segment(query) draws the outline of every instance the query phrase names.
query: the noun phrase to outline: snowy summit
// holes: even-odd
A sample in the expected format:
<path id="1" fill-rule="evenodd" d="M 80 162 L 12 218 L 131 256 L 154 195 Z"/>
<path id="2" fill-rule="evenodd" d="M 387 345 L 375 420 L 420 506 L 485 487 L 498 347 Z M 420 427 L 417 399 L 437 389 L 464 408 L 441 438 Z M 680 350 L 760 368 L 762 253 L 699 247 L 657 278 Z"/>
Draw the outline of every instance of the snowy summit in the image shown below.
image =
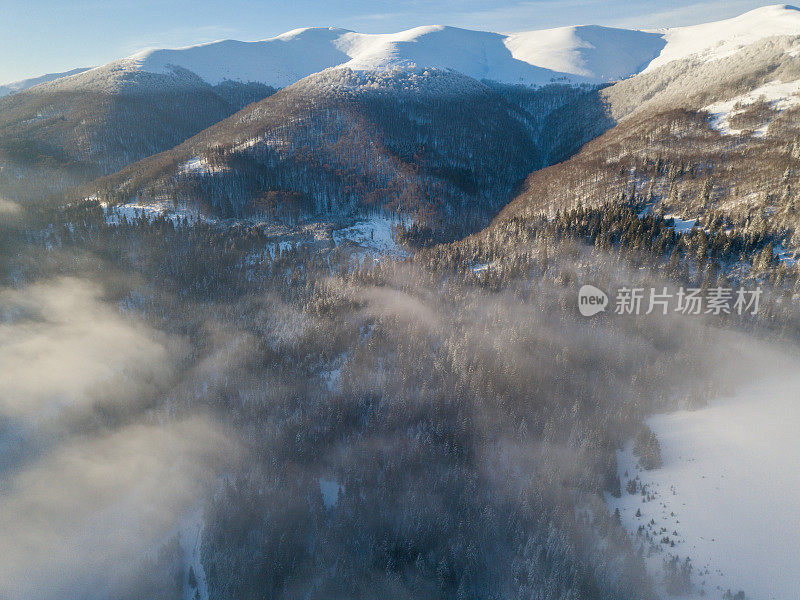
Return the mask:
<path id="1" fill-rule="evenodd" d="M 170 74 L 177 68 L 191 71 L 213 86 L 224 81 L 257 82 L 279 88 L 285 87 L 307 76 L 329 68 L 342 67 L 354 70 L 375 71 L 407 67 L 450 69 L 477 79 L 509 84 L 542 85 L 552 82 L 581 83 L 602 83 L 627 78 L 643 71 L 653 70 L 670 62 L 695 56 L 702 62 L 724 57 L 744 46 L 775 35 L 800 36 L 800 9 L 785 5 L 773 5 L 754 10 L 735 18 L 712 23 L 654 31 L 631 30 L 598 26 L 573 26 L 506 34 L 470 30 L 439 25 L 423 26 L 388 34 L 364 34 L 337 28 L 300 28 L 265 40 L 249 42 L 225 40 L 177 49 L 151 49 L 117 61 L 110 65 L 152 73 Z M 8 86 L 0 89 L 8 93 L 19 90 Z"/>

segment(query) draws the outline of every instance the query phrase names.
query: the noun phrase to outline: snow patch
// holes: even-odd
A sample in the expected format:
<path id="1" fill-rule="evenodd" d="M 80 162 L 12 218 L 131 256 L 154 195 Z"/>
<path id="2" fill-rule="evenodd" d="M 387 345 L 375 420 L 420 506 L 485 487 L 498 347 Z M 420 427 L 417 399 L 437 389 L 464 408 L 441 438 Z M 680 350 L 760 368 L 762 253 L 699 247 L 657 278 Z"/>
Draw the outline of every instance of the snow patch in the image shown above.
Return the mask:
<path id="1" fill-rule="evenodd" d="M 203 157 L 194 157 L 182 165 L 181 165 L 179 169 L 181 173 L 189 173 L 210 174 L 210 166 L 207 160 Z"/>
<path id="2" fill-rule="evenodd" d="M 798 261 L 797 256 L 797 251 L 794 249 L 788 248 L 781 244 L 774 245 L 773 252 L 774 256 L 778 258 L 778 260 L 789 265 L 796 265 Z"/>
<path id="3" fill-rule="evenodd" d="M 339 493 L 344 491 L 344 488 L 334 479 L 318 478 L 319 485 L 325 507 L 329 509 L 333 508 L 337 505 Z"/>
<path id="4" fill-rule="evenodd" d="M 344 244 L 354 245 L 366 253 L 373 254 L 385 254 L 398 257 L 404 257 L 407 253 L 395 242 L 392 227 L 399 222 L 381 215 L 375 215 L 366 219 L 359 220 L 353 226 L 333 231 L 333 240 L 337 246 Z"/>
<path id="5" fill-rule="evenodd" d="M 197 207 L 181 204 L 177 205 L 169 201 L 157 201 L 145 204 L 134 202 L 116 205 L 109 205 L 105 203 L 100 203 L 105 213 L 106 222 L 112 225 L 119 225 L 124 217 L 128 222 L 142 218 L 150 220 L 160 217 L 169 218 L 176 226 L 185 223 L 191 225 L 201 221 L 210 222 L 211 220 L 202 215 Z"/>
<path id="6" fill-rule="evenodd" d="M 701 109 L 709 113 L 711 126 L 724 135 L 741 135 L 742 130 L 732 129 L 730 123 L 731 118 L 755 103 L 763 101 L 770 104 L 773 109 L 779 112 L 793 107 L 800 106 L 800 80 L 791 82 L 771 82 L 761 86 L 749 92 L 728 100 L 711 104 Z M 768 122 L 760 128 L 754 131 L 754 135 L 763 137 L 769 126 Z"/>
<path id="7" fill-rule="evenodd" d="M 665 221 L 672 219 L 673 223 L 672 228 L 676 233 L 681 234 L 690 232 L 695 226 L 698 220 L 699 219 L 685 219 L 678 215 L 669 214 L 664 216 Z"/>

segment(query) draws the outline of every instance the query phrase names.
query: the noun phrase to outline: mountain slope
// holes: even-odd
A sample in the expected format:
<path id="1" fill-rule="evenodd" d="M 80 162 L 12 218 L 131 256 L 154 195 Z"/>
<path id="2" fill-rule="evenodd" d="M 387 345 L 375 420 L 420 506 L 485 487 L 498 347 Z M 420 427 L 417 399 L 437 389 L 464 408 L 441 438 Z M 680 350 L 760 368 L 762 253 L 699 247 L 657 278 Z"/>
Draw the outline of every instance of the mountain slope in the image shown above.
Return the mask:
<path id="1" fill-rule="evenodd" d="M 365 74 L 432 69 L 454 72 L 493 85 L 543 86 L 556 83 L 596 85 L 623 79 L 627 86 L 614 86 L 618 98 L 610 100 L 612 117 L 617 120 L 642 102 L 650 103 L 656 96 L 665 101 L 686 91 L 685 78 L 748 44 L 766 43 L 775 35 L 800 34 L 800 11 L 786 6 L 774 6 L 756 10 L 728 21 L 656 32 L 636 31 L 593 26 L 569 27 L 508 35 L 440 26 L 426 26 L 391 34 L 364 34 L 333 28 L 302 28 L 259 42 L 223 41 L 180 49 L 144 51 L 97 68 L 31 87 L 0 100 L 0 192 L 23 199 L 56 192 L 117 170 L 137 160 L 170 148 L 273 91 L 331 67 Z M 566 133 L 548 132 L 550 138 L 563 137 L 564 145 L 538 162 L 538 167 L 568 156 L 576 140 L 585 141 L 588 130 L 562 113 L 559 119 L 550 121 L 549 127 L 566 128 Z M 608 128 L 608 116 L 595 109 L 592 136 Z M 540 124 L 550 113 L 532 116 Z"/>
<path id="2" fill-rule="evenodd" d="M 798 176 L 800 172 L 800 30 L 796 35 L 768 37 L 711 62 L 697 62 L 696 56 L 676 60 L 602 90 L 610 113 L 620 124 L 585 146 L 581 152 L 566 162 L 530 175 L 517 198 L 504 209 L 495 225 L 501 228 L 508 219 L 533 217 L 582 204 L 592 206 L 634 197 L 664 212 L 710 223 L 720 216 L 732 227 L 769 232 L 776 244 L 797 247 L 800 243 L 800 204 Z"/>
<path id="3" fill-rule="evenodd" d="M 300 29 L 260 42 L 225 41 L 176 50 L 146 51 L 87 71 L 40 84 L 0 100 L 0 192 L 19 199 L 33 198 L 55 192 L 116 171 L 130 163 L 172 147 L 245 106 L 270 94 L 273 87 L 285 87 L 304 77 L 333 66 L 363 72 L 421 68 L 453 70 L 479 80 L 544 84 L 554 79 L 571 82 L 600 81 L 607 76 L 621 77 L 654 53 L 653 33 L 627 32 L 623 36 L 633 58 L 619 65 L 608 62 L 616 30 L 610 30 L 604 61 L 592 61 L 586 53 L 594 46 L 580 37 L 584 34 L 597 45 L 602 37 L 597 28 L 574 28 L 549 37 L 546 47 L 535 48 L 531 36 L 512 36 L 436 26 L 383 35 L 365 35 L 338 29 Z M 538 56 L 543 67 L 529 64 Z M 554 66 L 569 72 L 553 71 Z M 602 73 L 591 70 L 603 66 Z"/>
<path id="4" fill-rule="evenodd" d="M 174 149 L 135 164 L 86 188 L 83 195 L 97 195 L 109 202 L 172 200 L 201 206 L 214 216 L 240 217 L 254 214 L 291 221 L 338 217 L 370 210 L 399 211 L 430 227 L 458 226 L 447 235 L 459 235 L 479 227 L 504 204 L 514 185 L 530 171 L 548 163 L 553 152 L 572 152 L 595 133 L 596 89 L 554 85 L 535 90 L 489 86 L 455 72 L 436 70 L 399 70 L 376 73 L 333 68 L 307 78 L 217 124 Z M 569 131 L 569 139 L 551 135 L 547 116 L 567 104 L 592 116 Z"/>
<path id="5" fill-rule="evenodd" d="M 495 64 L 483 33 L 446 28 L 420 28 L 392 36 L 364 36 L 336 30 L 301 30 L 280 41 L 291 44 L 325 37 L 357 57 L 346 63 L 299 81 L 274 98 L 254 106 L 167 153 L 139 164 L 86 190 L 86 195 L 100 194 L 107 202 L 174 200 L 203 207 L 210 215 L 276 217 L 292 221 L 334 217 L 377 208 L 413 214 L 415 223 L 406 240 L 450 239 L 475 229 L 505 203 L 519 178 L 532 171 L 514 202 L 503 210 L 501 220 L 523 215 L 533 216 L 576 204 L 598 205 L 635 194 L 669 211 L 694 217 L 719 210 L 742 226 L 755 217 L 751 209 L 759 206 L 759 222 L 769 217 L 778 238 L 790 241 L 795 204 L 786 147 L 795 140 L 790 100 L 784 113 L 753 97 L 745 111 L 735 99 L 762 89 L 791 97 L 794 88 L 772 84 L 800 80 L 800 35 L 771 36 L 772 29 L 792 32 L 796 26 L 781 19 L 800 12 L 786 7 L 767 7 L 722 24 L 700 26 L 710 43 L 722 48 L 718 32 L 727 30 L 731 53 L 688 54 L 602 89 L 551 85 L 535 89 L 477 80 Z M 587 26 L 510 36 L 514 52 L 530 58 L 547 56 L 551 67 L 573 69 L 580 64 L 596 76 L 612 61 L 602 54 L 612 48 L 643 47 L 638 33 Z M 735 141 L 715 130 L 706 113 L 725 105 L 735 122 L 762 118 L 762 136 Z M 669 30 L 665 50 L 679 55 L 672 43 L 687 49 L 680 30 Z M 435 60 L 462 70 L 411 66 Z M 615 124 L 620 123 L 562 165 L 582 145 Z M 640 52 L 625 56 L 629 69 L 639 69 Z M 741 22 L 755 24 L 745 34 Z M 474 56 L 462 49 L 483 48 Z M 459 106 L 446 106 L 449 99 L 458 99 Z M 740 42 L 758 40 L 741 48 Z"/>
<path id="6" fill-rule="evenodd" d="M 724 58 L 745 47 L 769 37 L 800 34 L 800 9 L 787 5 L 770 5 L 753 10 L 734 18 L 691 26 L 678 27 L 665 30 L 663 34 L 666 45 L 657 58 L 648 65 L 646 71 L 652 71 L 672 61 L 692 57 L 699 62 L 706 62 Z"/>
<path id="7" fill-rule="evenodd" d="M 40 84 L 45 83 L 66 77 L 83 73 L 91 68 L 77 68 L 69 71 L 58 73 L 53 73 L 0 85 L 0 97 L 12 94 L 35 86 Z"/>
<path id="8" fill-rule="evenodd" d="M 0 99 L 0 193 L 21 199 L 46 195 L 118 170 L 129 163 L 174 146 L 201 130 L 239 110 L 242 106 L 269 95 L 273 90 L 261 84 L 240 84 L 229 81 L 213 87 L 186 70 L 176 70 L 168 75 L 159 75 L 113 65 L 98 68 L 43 84 Z"/>

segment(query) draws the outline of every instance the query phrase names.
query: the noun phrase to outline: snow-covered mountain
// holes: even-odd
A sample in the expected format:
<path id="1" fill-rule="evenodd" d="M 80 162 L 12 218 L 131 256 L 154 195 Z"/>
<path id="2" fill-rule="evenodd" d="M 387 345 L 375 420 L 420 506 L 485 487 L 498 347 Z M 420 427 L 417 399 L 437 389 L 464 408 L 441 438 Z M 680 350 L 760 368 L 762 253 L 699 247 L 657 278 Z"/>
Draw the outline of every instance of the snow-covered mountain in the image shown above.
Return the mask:
<path id="1" fill-rule="evenodd" d="M 745 46 L 769 37 L 783 35 L 800 35 L 800 9 L 785 5 L 774 5 L 757 9 L 731 19 L 698 25 L 654 31 L 645 31 L 593 26 L 575 26 L 508 34 L 469 30 L 438 25 L 419 27 L 391 34 L 364 34 L 337 28 L 300 28 L 266 40 L 249 42 L 226 40 L 181 48 L 146 50 L 106 65 L 102 72 L 134 70 L 169 75 L 177 68 L 191 71 L 212 86 L 224 81 L 257 82 L 278 88 L 285 87 L 311 74 L 333 67 L 370 71 L 407 67 L 451 69 L 474 78 L 510 84 L 541 85 L 556 81 L 576 83 L 599 83 L 623 79 L 644 71 L 651 71 L 672 61 L 693 57 L 698 61 L 710 61 L 725 57 Z M 81 69 L 0 86 L 0 96 L 86 70 Z M 96 83 L 96 77 L 74 79 L 74 85 Z"/>
<path id="2" fill-rule="evenodd" d="M 279 86 L 309 70 L 341 62 L 284 87 L 278 95 L 253 105 L 169 152 L 132 166 L 88 191 L 110 198 L 179 197 L 190 203 L 201 200 L 223 214 L 248 214 L 266 194 L 290 190 L 306 216 L 345 212 L 353 206 L 385 206 L 388 197 L 406 209 L 424 205 L 432 191 L 392 195 L 378 178 L 353 184 L 332 183 L 330 165 L 364 177 L 374 161 L 387 163 L 376 172 L 426 173 L 438 186 L 433 214 L 446 205 L 483 206 L 483 218 L 498 207 L 481 199 L 484 193 L 507 201 L 500 189 L 509 190 L 525 170 L 531 174 L 521 196 L 505 210 L 541 210 L 540 202 L 575 201 L 576 191 L 564 184 L 565 172 L 577 164 L 576 179 L 593 166 L 592 145 L 566 165 L 540 170 L 571 156 L 582 144 L 618 123 L 607 139 L 612 140 L 627 133 L 650 149 L 653 135 L 641 137 L 638 122 L 624 123 L 635 114 L 647 113 L 642 122 L 658 129 L 676 108 L 698 116 L 687 126 L 693 135 L 707 136 L 712 124 L 703 111 L 719 114 L 726 105 L 731 128 L 747 117 L 765 131 L 790 101 L 800 77 L 800 9 L 772 5 L 720 23 L 650 33 L 588 26 L 504 35 L 443 27 L 423 27 L 392 35 L 365 35 L 334 29 L 303 29 L 258 43 L 222 42 L 178 50 L 150 51 L 83 75 L 105 81 L 105 72 L 171 79 L 190 75 L 207 85 L 261 78 Z M 615 180 L 617 168 L 581 193 L 586 202 L 619 196 L 630 182 Z M 513 133 L 527 137 L 515 153 L 525 163 L 501 174 L 490 165 L 509 164 L 501 139 Z M 551 86 L 587 92 L 581 97 L 548 90 L 548 86 L 503 86 L 496 83 L 598 83 L 614 78 L 624 78 L 608 87 Z M 756 115 L 738 115 L 745 103 L 736 99 L 752 96 L 753 112 L 765 89 L 771 92 L 766 101 L 785 101 Z M 745 183 L 724 182 L 740 194 L 780 194 L 780 190 L 763 188 L 756 177 Z M 702 142 L 711 163 L 729 142 L 712 137 Z M 443 116 L 439 107 L 443 98 L 457 98 L 463 110 Z M 497 111 L 491 132 L 471 103 Z M 612 145 L 596 139 L 608 162 L 620 152 Z M 790 141 L 794 133 L 781 125 L 785 119 L 775 123 L 773 134 Z M 344 189 L 381 189 L 368 200 Z M 372 140 L 362 155 L 352 150 L 365 139 Z M 693 190 L 681 198 L 703 198 L 702 189 Z M 315 156 L 312 165 L 297 157 Z M 777 164 L 767 152 L 762 160 Z M 540 190 L 550 180 L 553 189 Z"/>
<path id="3" fill-rule="evenodd" d="M 211 85 L 227 80 L 261 83 L 278 88 L 287 86 L 311 74 L 333 67 L 372 71 L 406 67 L 451 69 L 479 80 L 489 80 L 510 84 L 541 85 L 556 81 L 576 83 L 600 83 L 623 79 L 644 71 L 651 71 L 670 62 L 692 56 L 701 61 L 710 61 L 727 56 L 742 47 L 768 37 L 783 35 L 800 35 L 800 9 L 785 5 L 775 5 L 756 9 L 735 18 L 712 23 L 654 31 L 643 31 L 594 26 L 575 26 L 508 34 L 469 30 L 438 25 L 419 27 L 393 34 L 364 34 L 336 28 L 306 28 L 293 30 L 273 38 L 252 42 L 226 40 L 178 49 L 158 49 L 145 51 L 112 63 L 118 68 L 132 68 L 150 73 L 169 74 L 177 67 L 191 71 Z"/>
<path id="4" fill-rule="evenodd" d="M 508 35 L 436 25 L 420 27 L 392 34 L 363 34 L 335 28 L 316 28 L 298 29 L 264 41 L 244 42 L 229 40 L 174 50 L 150 50 L 125 59 L 119 63 L 154 73 L 168 73 L 176 66 L 192 71 L 213 85 L 227 79 L 242 81 L 258 81 L 274 87 L 284 87 L 316 72 L 333 67 L 364 71 L 374 71 L 407 67 L 451 69 L 479 80 L 485 79 L 505 83 L 543 85 L 554 80 L 597 83 L 630 76 L 647 65 L 664 45 L 660 34 L 592 26 L 563 28 Z"/>
<path id="5" fill-rule="evenodd" d="M 602 85 L 616 81 L 592 114 L 598 125 L 567 134 L 576 117 L 568 115 L 553 123 L 551 158 L 557 161 L 569 155 L 568 149 L 589 130 L 599 133 L 635 110 L 657 104 L 696 109 L 730 100 L 775 80 L 784 83 L 800 79 L 785 69 L 779 73 L 773 67 L 791 63 L 800 39 L 800 10 L 784 5 L 766 6 L 726 21 L 657 31 L 642 31 L 593 26 L 579 26 L 505 34 L 438 26 L 424 26 L 393 34 L 365 34 L 334 28 L 304 28 L 254 43 L 228 40 L 184 48 L 147 50 L 93 69 L 29 87 L 0 101 L 0 169 L 14 190 L 33 177 L 41 165 L 61 165 L 65 155 L 79 176 L 46 178 L 54 190 L 112 172 L 139 159 L 170 148 L 277 89 L 301 84 L 290 96 L 295 99 L 310 85 L 346 85 L 396 92 L 398 83 L 416 85 L 407 73 L 450 72 L 459 77 L 427 79 L 419 90 L 459 96 L 484 82 L 542 88 L 551 83 Z M 533 101 L 519 97 L 510 99 L 541 124 L 554 106 L 537 105 L 546 95 Z M 687 107 L 683 97 L 690 91 L 698 100 Z M 749 52 L 747 60 L 737 58 L 741 52 Z M 556 139 L 562 132 L 565 142 L 559 145 Z M 30 172 L 31 155 L 37 161 Z M 750 69 L 756 62 L 765 68 Z M 600 105 L 610 108 L 607 116 Z"/>
<path id="6" fill-rule="evenodd" d="M 647 67 L 646 71 L 651 71 L 672 61 L 693 57 L 698 62 L 708 62 L 724 58 L 749 45 L 769 37 L 780 36 L 800 36 L 800 8 L 787 5 L 770 5 L 750 11 L 734 18 L 708 23 L 663 30 L 662 36 L 666 44 L 658 56 Z"/>
<path id="7" fill-rule="evenodd" d="M 0 97 L 16 93 L 40 84 L 82 73 L 90 69 L 90 67 L 72 69 L 65 72 L 47 74 L 35 77 L 0 85 Z"/>
<path id="8" fill-rule="evenodd" d="M 595 26 L 573 26 L 506 34 L 435 25 L 418 27 L 391 34 L 364 34 L 337 28 L 299 28 L 265 40 L 249 42 L 226 40 L 175 49 L 153 49 L 143 51 L 100 67 L 98 72 L 70 80 L 73 86 L 90 86 L 98 84 L 98 73 L 105 79 L 110 75 L 134 71 L 170 75 L 178 68 L 190 71 L 212 86 L 225 81 L 256 82 L 277 88 L 285 87 L 311 74 L 333 67 L 372 71 L 406 67 L 451 69 L 479 80 L 488 80 L 509 84 L 542 85 L 555 81 L 575 83 L 601 83 L 623 79 L 639 73 L 652 71 L 670 62 L 693 57 L 696 61 L 705 62 L 726 57 L 745 46 L 769 37 L 800 34 L 800 9 L 786 5 L 773 5 L 756 9 L 734 18 L 710 23 L 652 31 L 646 31 Z M 64 73 L 52 74 L 0 86 L 0 97 L 88 70 L 77 69 Z"/>

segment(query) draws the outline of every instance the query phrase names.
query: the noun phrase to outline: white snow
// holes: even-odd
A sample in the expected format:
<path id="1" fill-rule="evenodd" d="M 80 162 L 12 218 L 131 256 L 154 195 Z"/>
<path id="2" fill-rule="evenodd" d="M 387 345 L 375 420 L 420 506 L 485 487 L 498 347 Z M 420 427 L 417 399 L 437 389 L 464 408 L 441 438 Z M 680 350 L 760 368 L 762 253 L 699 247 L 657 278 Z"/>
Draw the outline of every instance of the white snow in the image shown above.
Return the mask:
<path id="1" fill-rule="evenodd" d="M 635 74 L 657 55 L 663 44 L 660 34 L 595 26 L 571 27 L 507 35 L 436 25 L 419 27 L 391 34 L 365 34 L 334 28 L 309 28 L 294 30 L 270 39 L 254 42 L 227 40 L 173 50 L 160 49 L 141 52 L 129 58 L 143 71 L 169 74 L 175 66 L 190 70 L 212 85 L 227 80 L 256 81 L 283 88 L 304 77 L 331 67 L 345 67 L 358 71 L 380 71 L 399 67 L 451 69 L 478 79 L 533 85 L 546 84 L 553 80 L 563 80 L 575 83 L 610 81 Z"/>
<path id="2" fill-rule="evenodd" d="M 178 170 L 182 173 L 211 174 L 210 166 L 207 159 L 203 157 L 193 157 L 181 166 Z"/>
<path id="3" fill-rule="evenodd" d="M 291 31 L 267 40 L 252 42 L 226 40 L 178 49 L 160 49 L 144 51 L 130 57 L 137 62 L 141 70 L 156 73 L 170 73 L 175 65 L 193 72 L 209 83 L 217 84 L 225 80 L 248 81 L 260 82 L 277 87 L 284 87 L 306 76 L 347 61 L 351 58 L 336 47 L 335 42 L 348 31 L 335 28 L 308 28 Z"/>
<path id="4" fill-rule="evenodd" d="M 216 166 L 212 165 L 206 157 L 197 156 L 190 159 L 178 168 L 180 173 L 189 174 L 210 175 L 216 173 L 220 173 L 226 170 L 224 167 Z"/>
<path id="5" fill-rule="evenodd" d="M 642 524 L 660 550 L 648 562 L 655 575 L 660 573 L 663 559 L 670 554 L 691 558 L 694 568 L 695 598 L 702 588 L 709 599 L 718 600 L 728 588 L 734 593 L 742 589 L 749 598 L 764 600 L 794 600 L 800 587 L 800 564 L 797 547 L 800 531 L 797 504 L 800 476 L 796 461 L 800 455 L 800 379 L 796 367 L 789 367 L 778 376 L 755 384 L 731 398 L 719 399 L 703 409 L 655 416 L 647 421 L 660 442 L 664 464 L 660 469 L 645 471 L 639 468 L 630 443 L 618 455 L 619 473 L 622 484 L 622 498 L 607 497 L 611 510 L 619 508 L 622 522 L 637 543 L 649 544 L 637 530 Z M 639 478 L 651 500 L 641 494 L 641 486 L 633 496 L 626 491 L 627 480 Z M 660 543 L 665 535 L 676 545 Z"/>
<path id="6" fill-rule="evenodd" d="M 366 253 L 385 254 L 403 257 L 405 253 L 395 240 L 392 231 L 392 226 L 399 222 L 378 214 L 368 218 L 359 220 L 353 226 L 333 231 L 333 238 L 336 245 L 349 244 L 356 246 Z"/>
<path id="7" fill-rule="evenodd" d="M 159 201 L 145 204 L 134 202 L 110 206 L 103 203 L 101 205 L 105 212 L 106 221 L 113 225 L 118 225 L 124 217 L 129 221 L 143 217 L 149 220 L 162 216 L 168 218 L 178 225 L 185 221 L 188 224 L 193 224 L 199 221 L 209 221 L 200 212 L 196 206 L 186 205 L 177 205 L 167 201 Z"/>
<path id="8" fill-rule="evenodd" d="M 781 244 L 777 244 L 773 249 L 773 253 L 780 261 L 785 263 L 788 265 L 796 265 L 798 261 L 797 256 L 797 250 L 785 247 Z"/>
<path id="9" fill-rule="evenodd" d="M 781 35 L 800 35 L 800 10 L 782 4 L 756 9 L 732 19 L 686 27 L 673 28 L 655 32 L 595 26 L 578 26 L 504 34 L 436 25 L 418 27 L 391 34 L 365 34 L 334 28 L 307 28 L 294 30 L 264 41 L 244 42 L 228 40 L 174 50 L 151 50 L 132 56 L 142 70 L 160 73 L 169 73 L 174 65 L 194 72 L 209 83 L 215 84 L 225 80 L 258 81 L 277 87 L 284 87 L 304 77 L 331 67 L 345 67 L 358 71 L 379 71 L 396 68 L 434 68 L 454 70 L 479 80 L 486 79 L 510 84 L 541 85 L 554 81 L 577 83 L 596 83 L 619 80 L 691 56 L 703 61 L 716 60 L 767 37 Z"/>
<path id="10" fill-rule="evenodd" d="M 591 81 L 611 81 L 623 79 L 638 73 L 652 60 L 657 57 L 664 46 L 663 35 L 656 33 L 596 26 L 578 26 L 520 33 L 507 36 L 505 43 L 515 59 L 556 72 L 561 72 L 584 77 Z"/>
<path id="11" fill-rule="evenodd" d="M 774 81 L 728 100 L 719 102 L 706 106 L 703 110 L 709 113 L 711 126 L 725 135 L 739 135 L 743 131 L 731 128 L 730 123 L 730 118 L 755 103 L 763 101 L 769 103 L 773 109 L 779 112 L 793 107 L 800 106 L 800 81 L 784 82 Z M 761 136 L 765 134 L 769 126 L 769 122 L 753 132 L 755 136 Z"/>
<path id="12" fill-rule="evenodd" d="M 213 85 L 226 81 L 259 82 L 278 88 L 290 85 L 312 74 L 334 67 L 345 67 L 355 71 L 384 71 L 401 68 L 454 70 L 479 80 L 485 79 L 510 84 L 541 85 L 556 81 L 576 84 L 614 81 L 655 69 L 671 61 L 693 57 L 699 61 L 710 61 L 725 57 L 746 46 L 771 36 L 800 34 L 800 10 L 783 5 L 764 7 L 724 21 L 655 31 L 644 31 L 595 26 L 578 26 L 505 34 L 437 25 L 424 26 L 389 34 L 365 34 L 332 27 L 296 29 L 269 39 L 249 42 L 225 40 L 176 49 L 154 49 L 146 50 L 91 71 L 74 83 L 97 87 L 104 81 L 137 69 L 148 73 L 173 74 L 177 68 L 188 70 Z"/>
<path id="13" fill-rule="evenodd" d="M 697 219 L 685 219 L 678 215 L 668 214 L 664 216 L 665 220 L 673 219 L 673 229 L 676 233 L 680 234 L 687 233 L 694 227 L 697 222 Z"/>
<path id="14" fill-rule="evenodd" d="M 205 158 L 201 157 L 194 157 L 181 166 L 180 170 L 183 172 L 206 172 L 208 167 L 208 162 Z"/>
<path id="15" fill-rule="evenodd" d="M 745 46 L 755 43 L 767 37 L 783 35 L 800 36 L 800 9 L 786 5 L 770 5 L 753 10 L 731 19 L 696 25 L 668 29 L 663 32 L 666 45 L 657 58 L 650 63 L 644 71 L 650 71 L 662 66 L 671 61 L 687 58 L 691 56 L 700 61 L 712 61 L 729 56 Z"/>

